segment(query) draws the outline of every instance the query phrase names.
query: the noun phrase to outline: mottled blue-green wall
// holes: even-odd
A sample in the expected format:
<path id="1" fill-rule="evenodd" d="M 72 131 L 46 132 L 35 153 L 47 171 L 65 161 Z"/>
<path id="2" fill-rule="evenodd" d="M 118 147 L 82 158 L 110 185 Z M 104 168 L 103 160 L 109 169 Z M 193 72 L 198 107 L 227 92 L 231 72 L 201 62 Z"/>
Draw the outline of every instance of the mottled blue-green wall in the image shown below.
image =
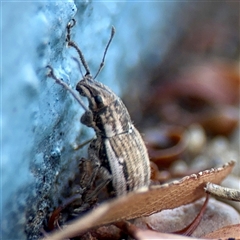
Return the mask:
<path id="1" fill-rule="evenodd" d="M 106 43 L 109 38 L 111 26 L 115 26 L 116 34 L 107 54 L 105 66 L 97 79 L 112 88 L 117 94 L 121 95 L 122 86 L 131 81 L 133 69 L 138 71 L 139 76 L 145 76 L 145 71 L 138 67 L 139 63 L 145 65 L 145 69 L 153 67 L 158 63 L 174 37 L 175 30 L 169 27 L 169 22 L 172 18 L 176 3 L 172 2 L 94 2 L 82 1 L 76 2 L 70 1 L 1 1 L 1 8 L 1 136 L 1 239 L 31 239 L 38 238 L 42 225 L 47 213 L 57 206 L 61 190 L 68 180 L 72 178 L 77 170 L 78 159 L 86 153 L 86 150 L 73 151 L 73 145 L 81 142 L 94 135 L 93 131 L 80 124 L 79 119 L 83 111 L 74 99 L 63 89 L 46 76 L 46 65 L 51 64 L 55 70 L 55 74 L 74 87 L 81 76 L 76 63 L 72 60 L 72 56 L 77 56 L 75 51 L 66 47 L 66 25 L 73 17 L 77 20 L 77 24 L 73 29 L 73 38 L 79 45 L 94 75 L 100 63 Z"/>

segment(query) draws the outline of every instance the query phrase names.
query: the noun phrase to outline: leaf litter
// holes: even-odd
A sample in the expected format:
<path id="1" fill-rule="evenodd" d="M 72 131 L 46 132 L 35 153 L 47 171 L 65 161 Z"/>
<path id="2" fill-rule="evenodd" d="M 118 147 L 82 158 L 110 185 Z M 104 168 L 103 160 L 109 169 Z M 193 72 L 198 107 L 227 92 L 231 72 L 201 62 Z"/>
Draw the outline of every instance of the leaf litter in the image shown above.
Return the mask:
<path id="1" fill-rule="evenodd" d="M 219 168 L 213 168 L 209 170 L 202 171 L 198 173 L 187 176 L 178 181 L 175 181 L 161 185 L 156 185 L 140 189 L 138 191 L 132 192 L 124 196 L 111 200 L 101 204 L 89 212 L 84 216 L 71 222 L 66 225 L 62 229 L 46 235 L 45 239 L 49 240 L 52 239 L 64 239 L 78 236 L 94 228 L 113 223 L 125 220 L 129 220 L 151 215 L 152 214 L 167 209 L 173 209 L 193 202 L 199 199 L 205 195 L 204 187 L 208 181 L 219 185 L 225 177 L 231 172 L 234 165 L 234 161 L 232 161 Z"/>

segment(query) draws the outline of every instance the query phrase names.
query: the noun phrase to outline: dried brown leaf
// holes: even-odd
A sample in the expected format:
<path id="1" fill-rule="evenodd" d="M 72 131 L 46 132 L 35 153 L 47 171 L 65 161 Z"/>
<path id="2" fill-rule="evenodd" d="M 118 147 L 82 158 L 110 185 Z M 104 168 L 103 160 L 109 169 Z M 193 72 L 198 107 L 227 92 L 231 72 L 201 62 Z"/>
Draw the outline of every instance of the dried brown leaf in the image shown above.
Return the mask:
<path id="1" fill-rule="evenodd" d="M 156 240 L 156 239 L 160 240 L 165 239 L 172 239 L 189 240 L 200 240 L 199 238 L 195 238 L 184 236 L 178 235 L 176 234 L 162 233 L 149 230 L 143 230 L 139 229 L 139 230 L 136 234 L 136 239 L 139 240 L 143 240 L 152 239 Z"/>
<path id="2" fill-rule="evenodd" d="M 129 235 L 131 237 L 134 239 L 139 240 L 158 239 L 158 240 L 165 239 L 176 239 L 189 240 L 187 239 L 197 240 L 197 238 L 192 238 L 175 234 L 164 233 L 151 230 L 142 229 L 128 222 L 120 222 L 116 224 L 116 225 Z"/>
<path id="3" fill-rule="evenodd" d="M 154 214 L 147 217 L 141 218 L 136 219 L 133 223 L 138 227 L 142 229 L 151 229 L 158 232 L 170 233 L 178 231 L 184 228 L 190 224 L 202 208 L 203 203 L 205 199 L 203 198 L 199 200 L 187 205 L 181 206 L 177 208 L 170 210 L 164 210 L 160 212 Z M 214 199 L 210 199 L 208 203 L 207 208 L 202 218 L 200 223 L 196 229 L 191 236 L 194 237 L 201 237 L 207 234 L 225 226 L 236 224 L 240 223 L 240 215 L 235 209 L 228 205 Z"/>
<path id="4" fill-rule="evenodd" d="M 240 224 L 236 224 L 236 225 L 227 226 L 219 229 L 215 231 L 204 236 L 204 238 L 208 239 L 221 238 L 235 239 L 234 240 L 240 239 Z"/>
<path id="5" fill-rule="evenodd" d="M 213 235 L 208 234 L 210 235 L 205 236 L 202 238 L 196 238 L 178 235 L 174 234 L 164 233 L 157 232 L 149 230 L 143 230 L 139 229 L 139 230 L 136 234 L 136 239 L 139 240 L 153 240 L 159 239 L 157 240 L 171 239 L 190 240 L 204 240 L 208 239 L 219 240 L 240 240 L 239 233 L 240 225 L 233 225 L 235 226 L 230 226 L 220 229 L 221 231 Z M 223 233 L 227 233 L 226 235 Z"/>
<path id="6" fill-rule="evenodd" d="M 63 239 L 76 236 L 92 228 L 122 220 L 127 220 L 149 215 L 160 211 L 164 209 L 172 209 L 192 202 L 200 198 L 205 194 L 204 187 L 207 182 L 220 183 L 231 171 L 234 165 L 233 160 L 224 166 L 215 169 L 207 170 L 183 178 L 179 181 L 175 181 L 171 183 L 158 186 L 153 186 L 148 189 L 146 187 L 139 190 L 105 203 L 96 208 L 81 218 L 74 221 L 69 225 L 65 227 L 63 231 L 58 231 L 50 235 L 45 239 Z"/>
<path id="7" fill-rule="evenodd" d="M 95 237 L 96 239 L 97 240 L 109 240 L 118 239 L 122 239 L 121 234 L 121 230 L 119 228 L 112 224 L 113 225 L 109 225 L 103 226 L 88 232 L 89 233 L 91 233 L 92 237 Z"/>
<path id="8" fill-rule="evenodd" d="M 226 199 L 240 202 L 240 191 L 237 189 L 228 188 L 220 186 L 219 185 L 208 182 L 206 185 L 205 190 L 206 192 L 218 197 Z"/>

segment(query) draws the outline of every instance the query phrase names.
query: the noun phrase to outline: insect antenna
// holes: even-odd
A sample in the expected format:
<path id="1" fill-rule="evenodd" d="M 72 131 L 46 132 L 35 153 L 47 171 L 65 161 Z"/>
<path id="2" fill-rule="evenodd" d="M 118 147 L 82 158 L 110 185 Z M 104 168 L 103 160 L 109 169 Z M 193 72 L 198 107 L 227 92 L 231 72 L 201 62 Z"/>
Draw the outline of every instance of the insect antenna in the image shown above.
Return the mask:
<path id="1" fill-rule="evenodd" d="M 67 85 L 64 81 L 56 77 L 56 75 L 54 73 L 53 68 L 49 65 L 47 65 L 47 69 L 48 67 L 50 71 L 49 72 L 47 75 L 55 80 L 56 82 L 57 83 L 63 87 L 71 93 L 72 95 L 78 102 L 83 108 L 86 111 L 88 111 L 88 108 L 87 108 L 82 100 L 72 88 Z"/>
<path id="2" fill-rule="evenodd" d="M 80 72 L 83 78 L 82 68 L 81 70 L 81 65 L 78 58 L 74 57 L 71 58 L 76 62 Z"/>
<path id="3" fill-rule="evenodd" d="M 92 79 L 96 79 L 96 78 L 104 66 L 104 63 L 107 51 L 114 36 L 115 32 L 115 29 L 112 25 L 110 38 L 109 40 L 106 47 L 104 52 L 103 57 L 98 70 L 94 78 Z"/>
<path id="4" fill-rule="evenodd" d="M 68 43 L 68 45 L 76 49 L 76 50 L 83 65 L 86 71 L 85 77 L 87 75 L 90 75 L 90 71 L 85 59 L 81 51 L 75 43 L 71 39 L 71 28 L 76 24 L 76 20 L 75 19 L 71 19 L 73 20 L 69 22 L 67 26 L 67 37 L 66 39 Z"/>

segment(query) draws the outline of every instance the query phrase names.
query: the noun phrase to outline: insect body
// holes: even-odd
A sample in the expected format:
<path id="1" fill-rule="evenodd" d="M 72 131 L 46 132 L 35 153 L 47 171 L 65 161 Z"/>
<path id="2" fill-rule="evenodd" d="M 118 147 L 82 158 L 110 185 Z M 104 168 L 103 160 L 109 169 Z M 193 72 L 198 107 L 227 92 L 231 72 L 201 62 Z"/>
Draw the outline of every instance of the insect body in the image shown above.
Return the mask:
<path id="1" fill-rule="evenodd" d="M 125 194 L 129 191 L 135 190 L 143 186 L 148 186 L 150 175 L 148 154 L 144 143 L 137 129 L 133 125 L 127 110 L 121 99 L 108 88 L 100 82 L 97 82 L 90 77 L 86 77 L 78 83 L 76 88 L 82 96 L 88 97 L 90 111 L 85 113 L 81 119 L 82 123 L 90 127 L 94 128 L 97 138 L 90 143 L 89 152 L 89 156 L 100 160 L 102 166 L 106 167 L 112 176 L 112 186 L 117 196 Z"/>
<path id="2" fill-rule="evenodd" d="M 71 88 L 61 80 L 54 75 L 53 70 L 49 65 L 51 71 L 49 76 L 55 79 L 60 84 L 70 91 L 86 111 L 81 118 L 81 122 L 85 125 L 94 129 L 97 137 L 91 141 L 88 150 L 88 158 L 94 166 L 95 171 L 92 175 L 92 181 L 94 181 L 96 175 L 100 173 L 103 180 L 102 187 L 108 184 L 108 188 L 110 196 L 120 196 L 144 186 L 148 186 L 150 181 L 150 170 L 148 154 L 144 143 L 140 134 L 132 123 L 127 109 L 120 98 L 115 94 L 105 85 L 95 80 L 90 74 L 88 67 L 80 50 L 75 43 L 70 40 L 70 28 L 75 24 L 75 20 L 73 24 L 69 24 L 67 28 L 68 33 L 67 37 L 68 45 L 74 47 L 77 51 L 80 57 L 82 63 L 86 70 L 86 74 L 81 81 L 78 82 L 76 89 L 80 95 L 87 98 L 89 103 L 89 108 L 85 107 L 81 100 Z M 104 63 L 105 54 L 114 34 L 113 30 L 111 37 L 105 50 L 104 56 L 97 75 L 100 71 Z"/>

